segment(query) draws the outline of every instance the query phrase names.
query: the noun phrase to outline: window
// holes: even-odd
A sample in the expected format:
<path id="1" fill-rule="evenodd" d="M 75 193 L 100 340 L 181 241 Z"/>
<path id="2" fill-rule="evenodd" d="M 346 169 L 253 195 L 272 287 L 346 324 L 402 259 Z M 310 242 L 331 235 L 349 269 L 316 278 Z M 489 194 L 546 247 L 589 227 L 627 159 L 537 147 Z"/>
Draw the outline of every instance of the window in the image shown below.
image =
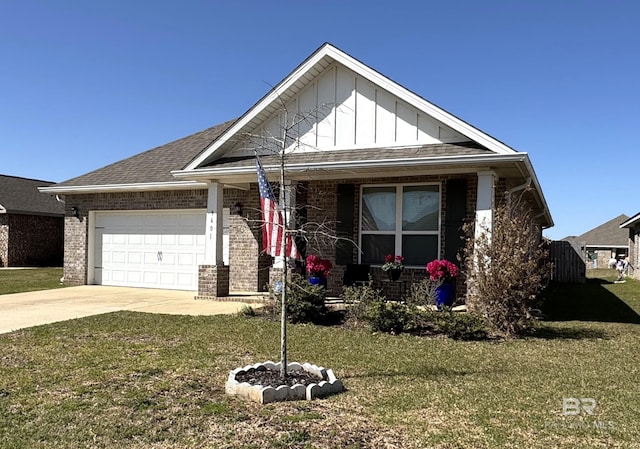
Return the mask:
<path id="1" fill-rule="evenodd" d="M 407 266 L 422 266 L 433 259 L 437 259 L 439 254 L 440 220 L 440 185 L 422 184 L 418 185 L 363 186 L 361 193 L 360 243 L 362 251 L 361 263 L 382 264 L 386 254 L 403 255 Z"/>

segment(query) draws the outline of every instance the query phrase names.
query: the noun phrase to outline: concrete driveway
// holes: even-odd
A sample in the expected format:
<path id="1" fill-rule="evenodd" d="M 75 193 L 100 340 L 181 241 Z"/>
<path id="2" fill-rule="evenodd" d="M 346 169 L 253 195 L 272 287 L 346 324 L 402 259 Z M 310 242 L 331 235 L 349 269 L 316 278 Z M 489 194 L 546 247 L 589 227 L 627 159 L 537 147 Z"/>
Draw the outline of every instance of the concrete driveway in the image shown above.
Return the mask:
<path id="1" fill-rule="evenodd" d="M 89 285 L 49 290 L 14 294 L 0 295 L 0 334 L 23 328 L 55 322 L 122 310 L 181 315 L 210 315 L 235 313 L 246 303 L 227 301 L 223 302 L 194 300 L 195 291 L 183 291 L 101 286 Z"/>

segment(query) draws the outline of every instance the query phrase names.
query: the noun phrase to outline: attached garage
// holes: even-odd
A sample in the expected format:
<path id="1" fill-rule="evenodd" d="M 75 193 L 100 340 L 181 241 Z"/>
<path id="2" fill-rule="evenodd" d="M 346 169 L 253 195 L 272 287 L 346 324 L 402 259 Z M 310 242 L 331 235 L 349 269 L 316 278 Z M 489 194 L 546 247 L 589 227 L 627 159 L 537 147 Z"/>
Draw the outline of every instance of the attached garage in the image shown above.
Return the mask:
<path id="1" fill-rule="evenodd" d="M 281 206 L 297 208 L 299 224 L 321 223 L 321 229 L 350 241 L 371 240 L 370 251 L 363 254 L 348 245 L 336 245 L 311 237 L 301 250 L 330 259 L 336 265 L 328 289 L 340 292 L 342 275 L 348 265 L 371 261 L 373 276 L 380 280 L 382 255 L 376 256 L 375 240 L 385 241 L 390 251 L 407 258 L 416 274 L 424 273 L 424 264 L 432 258 L 455 258 L 459 244 L 459 225 L 463 222 L 476 223 L 476 230 L 491 229 L 493 211 L 503 192 L 519 192 L 532 207 L 535 222 L 541 229 L 554 225 L 528 155 L 515 150 L 429 102 L 329 44 L 324 44 L 240 117 L 143 152 L 56 185 L 42 188 L 41 192 L 65 196 L 65 234 L 64 275 L 66 285 L 98 284 L 197 290 L 197 298 L 227 298 L 231 291 L 262 292 L 279 273 L 285 260 L 265 253 L 256 157 L 260 155 L 265 172 L 275 183 L 280 179 L 282 143 L 273 138 L 282 130 L 282 98 L 308 120 L 288 129 L 285 152 L 287 159 L 287 183 L 292 189 Z M 362 226 L 363 197 L 378 192 L 387 201 L 373 206 L 375 216 L 391 216 L 374 226 Z M 415 206 L 415 195 L 432 202 L 418 228 L 405 229 L 405 212 Z M 229 213 L 223 207 L 232 208 L 233 256 L 229 264 L 228 232 L 220 219 Z M 411 242 L 419 240 L 431 254 L 417 251 Z"/>
<path id="2" fill-rule="evenodd" d="M 90 283 L 101 285 L 156 288 L 184 290 L 198 290 L 198 266 L 204 263 L 206 210 L 166 210 L 161 211 L 122 211 L 94 212 L 91 226 L 93 249 L 90 259 L 89 279 Z M 225 263 L 228 264 L 228 226 L 226 226 L 224 240 Z M 225 223 L 228 223 L 228 212 L 225 211 Z"/>

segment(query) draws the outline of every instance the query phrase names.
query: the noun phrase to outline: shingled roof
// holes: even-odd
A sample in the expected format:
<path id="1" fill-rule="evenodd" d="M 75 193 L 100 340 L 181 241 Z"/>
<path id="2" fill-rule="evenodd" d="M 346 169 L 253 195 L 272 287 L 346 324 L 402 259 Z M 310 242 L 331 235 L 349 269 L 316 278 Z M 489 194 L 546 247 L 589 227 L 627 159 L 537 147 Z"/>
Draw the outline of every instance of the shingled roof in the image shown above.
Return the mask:
<path id="1" fill-rule="evenodd" d="M 447 156 L 466 156 L 471 155 L 494 154 L 493 152 L 474 142 L 466 142 L 453 144 L 433 144 L 407 148 L 385 148 L 361 149 L 346 151 L 323 151 L 291 153 L 287 156 L 287 164 L 311 164 L 319 162 L 378 161 L 418 158 L 429 158 Z M 205 166 L 212 168 L 222 168 L 255 167 L 255 156 L 247 156 L 245 157 L 222 157 Z M 273 164 L 280 165 L 280 155 L 260 156 L 261 162 L 265 165 Z"/>
<path id="2" fill-rule="evenodd" d="M 612 247 L 623 246 L 628 246 L 628 230 L 625 228 L 620 229 L 620 223 L 621 224 L 630 218 L 626 215 L 623 214 L 606 222 L 590 230 L 579 236 L 567 238 L 567 240 L 572 240 L 588 246 Z"/>
<path id="3" fill-rule="evenodd" d="M 176 181 L 170 171 L 182 169 L 202 151 L 236 120 L 231 120 L 169 143 L 138 154 L 75 178 L 59 183 L 55 187 L 89 186 L 104 185 L 162 183 Z"/>
<path id="4" fill-rule="evenodd" d="M 37 188 L 53 185 L 54 183 L 40 180 L 4 175 L 0 175 L 0 211 L 7 213 L 12 213 L 36 215 L 64 215 L 64 204 L 56 200 L 55 196 L 39 192 Z"/>

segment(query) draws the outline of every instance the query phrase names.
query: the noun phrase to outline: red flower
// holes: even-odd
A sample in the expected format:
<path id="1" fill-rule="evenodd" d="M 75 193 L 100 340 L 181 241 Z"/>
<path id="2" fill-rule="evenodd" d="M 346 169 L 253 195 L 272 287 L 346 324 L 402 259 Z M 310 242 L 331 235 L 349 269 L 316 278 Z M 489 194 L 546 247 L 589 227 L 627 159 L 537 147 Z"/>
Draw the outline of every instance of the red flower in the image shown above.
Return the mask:
<path id="1" fill-rule="evenodd" d="M 392 269 L 397 270 L 395 269 L 403 270 L 404 268 L 403 263 L 405 259 L 402 255 L 397 255 L 387 254 L 384 259 L 384 263 L 381 267 L 383 271 L 387 271 Z"/>
<path id="2" fill-rule="evenodd" d="M 323 277 L 327 277 L 330 273 L 331 268 L 332 270 L 332 263 L 327 259 L 323 259 L 318 256 L 314 255 L 309 255 L 306 259 L 306 267 L 308 274 L 312 276 Z"/>
<path id="3" fill-rule="evenodd" d="M 426 270 L 429 275 L 430 280 L 435 281 L 441 281 L 445 282 L 451 280 L 459 275 L 459 270 L 457 266 L 448 260 L 443 259 L 441 260 L 434 260 L 428 263 L 426 267 Z"/>

